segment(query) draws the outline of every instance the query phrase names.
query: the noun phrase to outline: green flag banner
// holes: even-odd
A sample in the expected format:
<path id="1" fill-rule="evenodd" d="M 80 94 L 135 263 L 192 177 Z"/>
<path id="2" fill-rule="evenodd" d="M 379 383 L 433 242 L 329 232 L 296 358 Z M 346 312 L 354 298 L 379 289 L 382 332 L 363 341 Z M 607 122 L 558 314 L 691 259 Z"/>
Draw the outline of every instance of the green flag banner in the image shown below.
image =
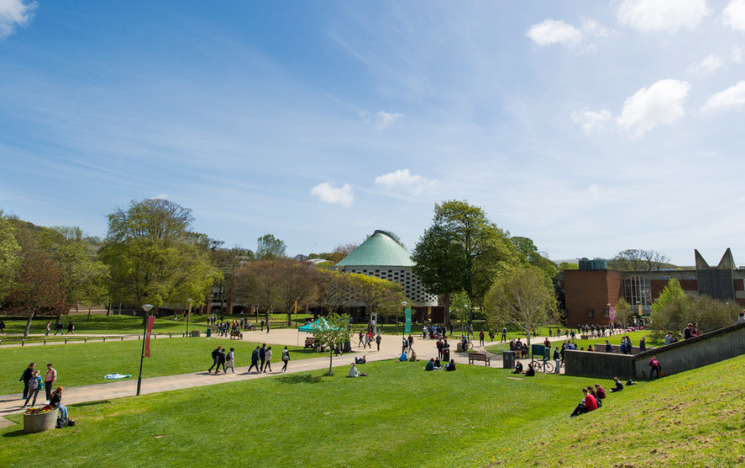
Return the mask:
<path id="1" fill-rule="evenodd" d="M 405 334 L 410 334 L 411 332 L 411 310 L 412 309 L 408 308 L 405 311 Z"/>

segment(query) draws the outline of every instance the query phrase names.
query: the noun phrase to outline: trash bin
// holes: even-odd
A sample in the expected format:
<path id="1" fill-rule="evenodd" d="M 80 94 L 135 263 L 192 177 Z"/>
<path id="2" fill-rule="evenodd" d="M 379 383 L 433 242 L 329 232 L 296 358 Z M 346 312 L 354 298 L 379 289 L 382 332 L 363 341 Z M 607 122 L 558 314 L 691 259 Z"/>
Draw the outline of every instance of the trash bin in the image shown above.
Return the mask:
<path id="1" fill-rule="evenodd" d="M 194 330 L 191 332 L 191 336 L 194 337 L 199 337 L 201 336 L 201 332 L 198 330 Z"/>
<path id="2" fill-rule="evenodd" d="M 207 328 L 206 331 L 206 337 L 209 338 L 211 337 L 211 328 Z"/>
<path id="3" fill-rule="evenodd" d="M 516 356 L 514 351 L 504 351 L 503 354 L 503 368 L 506 369 L 510 369 L 514 368 L 516 361 Z"/>

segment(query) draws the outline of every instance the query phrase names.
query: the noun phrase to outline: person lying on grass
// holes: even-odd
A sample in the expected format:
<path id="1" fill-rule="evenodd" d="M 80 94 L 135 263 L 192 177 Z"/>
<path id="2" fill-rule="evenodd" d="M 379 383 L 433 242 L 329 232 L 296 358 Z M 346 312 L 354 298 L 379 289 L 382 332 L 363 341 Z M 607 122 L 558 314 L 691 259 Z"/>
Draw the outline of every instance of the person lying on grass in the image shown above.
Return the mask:
<path id="1" fill-rule="evenodd" d="M 578 405 L 570 416 L 570 417 L 574 417 L 588 412 L 597 409 L 597 403 L 594 397 L 588 392 L 587 388 L 583 388 L 584 397 L 581 403 Z"/>
<path id="2" fill-rule="evenodd" d="M 358 364 L 365 364 L 366 362 L 366 356 L 361 357 L 363 358 L 359 358 L 355 357 L 355 363 Z"/>
<path id="3" fill-rule="evenodd" d="M 367 373 L 363 373 L 359 372 L 357 368 L 355 363 L 352 363 L 352 366 L 348 375 L 348 377 L 364 377 L 368 375 Z"/>

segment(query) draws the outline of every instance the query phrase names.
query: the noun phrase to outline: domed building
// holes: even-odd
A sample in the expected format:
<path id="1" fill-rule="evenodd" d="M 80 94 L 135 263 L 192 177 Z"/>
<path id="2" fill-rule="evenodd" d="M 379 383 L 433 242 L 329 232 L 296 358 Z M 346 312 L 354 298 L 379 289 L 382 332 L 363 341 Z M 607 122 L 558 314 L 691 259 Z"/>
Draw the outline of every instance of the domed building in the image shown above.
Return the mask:
<path id="1" fill-rule="evenodd" d="M 412 271 L 414 263 L 409 252 L 396 241 L 390 233 L 377 229 L 368 239 L 335 266 L 337 270 L 341 272 L 362 274 L 396 282 L 402 285 L 404 294 L 409 300 L 413 301 L 412 308 L 428 317 L 433 313 L 433 308 L 437 308 L 438 302 L 437 296 L 427 292 L 421 282 Z M 431 317 L 433 320 L 437 317 Z"/>

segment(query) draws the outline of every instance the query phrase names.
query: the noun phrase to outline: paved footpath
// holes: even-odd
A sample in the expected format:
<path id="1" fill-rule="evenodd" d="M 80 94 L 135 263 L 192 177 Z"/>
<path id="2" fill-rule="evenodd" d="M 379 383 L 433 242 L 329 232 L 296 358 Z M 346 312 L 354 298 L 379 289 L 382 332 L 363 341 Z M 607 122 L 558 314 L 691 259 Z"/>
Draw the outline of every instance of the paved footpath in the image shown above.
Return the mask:
<path id="1" fill-rule="evenodd" d="M 281 374 L 282 361 L 278 359 L 272 361 L 274 371 L 269 373 L 246 373 L 247 366 L 241 366 L 235 373 L 221 374 L 211 374 L 205 371 L 200 372 L 142 379 L 141 394 L 147 394 L 240 381 L 271 377 Z M 136 377 L 118 381 L 91 385 L 65 388 L 63 402 L 67 405 L 135 396 L 137 383 Z M 401 355 L 401 335 L 384 335 L 379 352 L 373 342 L 373 349 L 356 348 L 357 338 L 353 336 L 352 347 L 354 356 L 366 355 L 368 361 L 394 360 Z M 299 342 L 303 342 L 305 335 L 300 339 L 296 330 L 288 329 L 277 329 L 268 334 L 260 331 L 244 332 L 244 341 L 265 342 L 272 345 L 295 345 Z M 328 353 L 318 357 L 290 361 L 287 373 L 297 373 L 327 368 L 329 364 Z M 0 396 L 0 427 L 14 424 L 1 416 L 23 412 L 21 393 Z M 414 348 L 419 360 L 426 361 L 436 356 L 436 340 L 423 340 L 420 334 L 415 337 Z M 451 337 L 451 356 L 460 365 L 467 363 L 467 354 L 454 352 L 457 345 L 457 337 Z M 353 356 L 347 355 L 334 357 L 333 362 L 334 367 L 344 367 L 344 373 L 353 361 Z M 501 362 L 501 356 L 492 355 L 493 360 Z M 486 347 L 499 342 L 487 342 Z M 493 369 L 502 366 L 492 364 Z M 561 337 L 551 339 L 561 341 Z M 484 349 L 477 346 L 476 350 Z"/>

